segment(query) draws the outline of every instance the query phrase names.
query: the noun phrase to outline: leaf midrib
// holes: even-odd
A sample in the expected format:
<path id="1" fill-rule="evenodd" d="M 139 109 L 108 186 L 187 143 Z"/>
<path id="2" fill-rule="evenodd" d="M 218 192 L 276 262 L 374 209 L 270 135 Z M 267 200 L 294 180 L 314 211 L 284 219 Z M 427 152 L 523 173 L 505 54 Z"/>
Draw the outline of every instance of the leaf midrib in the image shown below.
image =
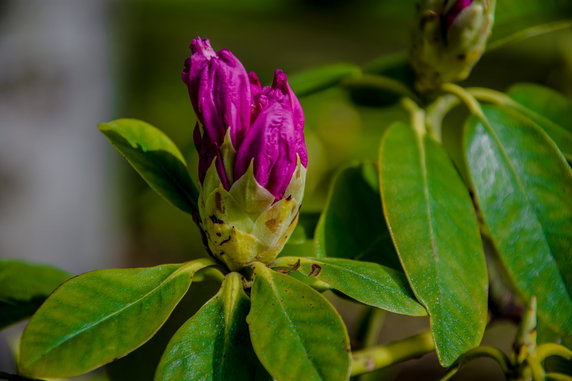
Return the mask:
<path id="1" fill-rule="evenodd" d="M 172 171 L 166 169 L 162 162 L 158 162 L 158 168 L 167 175 L 167 177 L 178 191 L 177 193 L 183 195 L 182 199 L 186 207 L 183 209 L 163 193 L 153 182 L 148 180 L 148 176 L 139 169 L 138 165 L 132 160 L 120 149 L 121 145 L 135 151 L 139 151 L 144 153 L 151 152 L 160 152 L 162 151 L 174 156 L 185 169 L 188 168 L 185 161 L 175 154 L 166 149 L 146 149 L 141 145 L 135 142 L 135 147 L 131 141 L 117 131 L 112 129 L 106 129 L 104 134 L 107 136 L 113 146 L 115 146 L 117 150 L 145 180 L 153 190 L 168 202 L 174 205 L 178 208 L 188 213 L 191 213 L 196 210 L 196 203 L 193 196 L 193 189 L 188 189 L 179 181 L 178 176 L 173 176 Z M 117 136 L 123 140 L 123 142 L 115 140 L 105 133 L 108 132 Z M 195 186 L 187 172 L 185 172 L 190 178 L 188 178 L 191 188 Z"/>
<path id="2" fill-rule="evenodd" d="M 103 318 L 96 321 L 71 334 L 66 336 L 55 344 L 51 346 L 41 354 L 28 364 L 33 364 L 39 361 L 47 355 L 56 348 L 60 347 L 62 345 L 94 327 L 101 324 L 124 311 L 139 303 L 149 296 L 154 293 L 161 288 L 167 283 L 176 277 L 175 275 L 181 274 L 184 272 L 179 272 L 180 268 L 174 271 L 162 281 L 155 287 L 136 300 L 130 303 L 108 315 Z"/>
<path id="3" fill-rule="evenodd" d="M 423 195 L 425 203 L 425 208 L 432 252 L 433 257 L 431 262 L 434 274 L 438 274 L 439 272 L 438 268 L 439 254 L 437 249 L 435 233 L 434 231 L 432 213 L 430 204 L 428 175 L 426 154 L 427 154 L 423 140 L 424 137 L 416 133 L 416 139 L 419 149 L 420 166 L 422 171 Z M 443 296 L 442 285 L 439 276 L 436 276 L 435 284 L 437 285 L 439 295 Z M 430 315 L 433 315 L 434 310 L 433 306 L 425 305 Z M 423 301 L 424 298 L 419 298 Z"/>
<path id="4" fill-rule="evenodd" d="M 320 263 L 324 265 L 329 266 L 338 270 L 339 271 L 351 273 L 353 275 L 357 275 L 357 277 L 364 279 L 378 285 L 383 289 L 392 290 L 392 288 L 382 283 L 378 282 L 374 279 L 364 275 L 364 274 L 357 272 L 350 268 L 345 267 L 341 265 L 332 263 L 333 262 L 324 262 L 319 260 L 311 261 L 311 262 Z M 320 274 L 318 274 L 317 278 L 320 278 Z M 393 270 L 397 273 L 399 273 L 397 271 Z M 379 265 L 377 266 L 381 266 L 383 265 Z"/>
<path id="5" fill-rule="evenodd" d="M 360 278 L 375 284 L 379 286 L 384 290 L 393 291 L 393 288 L 377 281 L 373 278 L 370 278 L 361 273 L 357 272 L 352 269 L 347 268 L 337 264 L 332 264 L 331 262 L 313 261 L 335 268 L 339 271 L 343 271 L 347 272 Z M 413 298 L 406 296 L 406 291 L 403 291 L 403 293 L 391 292 L 391 294 L 396 296 L 401 297 L 414 305 L 421 307 L 422 310 L 424 308 L 416 301 Z M 391 270 L 397 274 L 397 276 L 401 276 L 398 271 L 388 268 L 383 271 Z M 402 309 L 392 307 L 391 309 L 395 312 Z M 385 302 L 383 303 L 385 309 L 389 309 Z M 403 274 L 404 279 L 406 283 L 406 279 Z M 317 278 L 321 277 L 318 274 Z M 375 264 L 382 267 L 382 265 Z"/>
<path id="6" fill-rule="evenodd" d="M 275 300 L 277 300 L 286 319 L 292 329 L 295 333 L 299 343 L 303 349 L 307 359 L 313 364 L 315 365 L 311 358 L 313 358 L 307 350 L 303 340 L 295 325 L 290 318 L 286 311 L 283 301 L 279 298 L 279 294 L 272 278 L 273 274 L 269 274 L 272 276 L 268 277 L 272 280 L 267 280 L 275 296 Z M 321 374 L 315 366 L 311 366 L 317 375 L 320 380 L 325 380 Z M 272 271 L 271 269 L 267 271 Z"/>
<path id="7" fill-rule="evenodd" d="M 488 118 L 484 120 L 480 119 L 479 121 L 483 126 L 493 137 L 499 149 L 499 151 L 503 157 L 520 190 L 524 197 L 524 201 L 528 207 L 533 213 L 535 220 L 539 227 L 546 247 L 548 248 L 548 253 L 555 264 L 557 264 L 553 254 L 552 249 L 549 244 L 543 224 L 541 222 L 537 212 L 530 200 L 529 195 L 525 188 L 517 171 L 514 166 L 510 157 L 504 148 L 505 148 L 492 125 L 488 122 Z M 556 265 L 557 270 L 560 280 L 565 285 L 566 285 L 560 271 L 560 267 Z M 566 291 L 567 287 L 565 287 Z"/>

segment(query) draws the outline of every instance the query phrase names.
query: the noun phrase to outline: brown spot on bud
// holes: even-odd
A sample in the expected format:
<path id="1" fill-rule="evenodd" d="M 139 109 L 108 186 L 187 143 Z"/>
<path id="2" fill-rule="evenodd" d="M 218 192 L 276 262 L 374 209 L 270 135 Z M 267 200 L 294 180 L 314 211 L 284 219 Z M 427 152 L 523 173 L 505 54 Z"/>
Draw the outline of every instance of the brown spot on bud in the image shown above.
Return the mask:
<path id="1" fill-rule="evenodd" d="M 275 218 L 271 218 L 265 222 L 266 227 L 272 232 L 274 233 L 277 231 L 278 227 L 279 224 L 277 219 Z"/>
<path id="2" fill-rule="evenodd" d="M 215 206 L 217 211 L 224 214 L 225 210 L 224 206 L 222 202 L 222 197 L 220 193 L 216 191 L 215 196 Z"/>

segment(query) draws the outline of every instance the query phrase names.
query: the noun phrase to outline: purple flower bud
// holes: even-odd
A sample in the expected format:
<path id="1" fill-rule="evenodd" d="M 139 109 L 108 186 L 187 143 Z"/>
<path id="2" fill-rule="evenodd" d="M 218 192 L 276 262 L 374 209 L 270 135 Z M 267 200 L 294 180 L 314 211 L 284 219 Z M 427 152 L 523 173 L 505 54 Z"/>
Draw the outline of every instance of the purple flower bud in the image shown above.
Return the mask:
<path id="1" fill-rule="evenodd" d="M 208 168 L 216 156 L 217 172 L 222 183 L 227 190 L 242 176 L 246 173 L 252 161 L 256 181 L 274 195 L 276 200 L 282 199 L 296 169 L 298 157 L 305 168 L 308 161 L 303 132 L 304 118 L 301 105 L 287 82 L 286 74 L 277 69 L 272 86 L 262 87 L 255 73 L 247 74 L 241 63 L 228 50 L 214 51 L 206 39 L 196 38 L 191 45 L 192 55 L 186 61 L 182 79 L 188 86 L 190 98 L 202 128 L 202 134 L 199 126 L 195 127 L 194 138 L 199 155 L 199 177 L 202 183 Z M 230 155 L 221 150 L 228 129 L 235 154 Z"/>
<path id="2" fill-rule="evenodd" d="M 464 9 L 469 7 L 473 2 L 473 0 L 456 0 L 448 1 L 446 0 L 445 11 L 442 16 L 444 21 L 444 25 L 447 31 L 455 21 L 459 15 Z"/>
<path id="3" fill-rule="evenodd" d="M 244 134 L 250 123 L 251 97 L 249 77 L 240 61 L 229 50 L 214 51 L 208 40 L 197 37 L 192 43 L 190 47 L 193 54 L 185 62 L 185 68 L 182 74 L 183 81 L 187 84 L 192 104 L 200 122 L 204 129 L 203 139 L 195 140 L 200 153 L 199 176 L 202 181 L 214 157 L 219 155 L 219 149 L 223 142 L 227 130 L 230 126 L 231 140 L 235 147 L 240 144 Z M 231 186 L 223 170 L 218 172 L 226 187 Z M 199 136 L 200 132 L 195 132 L 195 137 Z M 219 168 L 222 168 L 222 163 L 217 163 Z"/>

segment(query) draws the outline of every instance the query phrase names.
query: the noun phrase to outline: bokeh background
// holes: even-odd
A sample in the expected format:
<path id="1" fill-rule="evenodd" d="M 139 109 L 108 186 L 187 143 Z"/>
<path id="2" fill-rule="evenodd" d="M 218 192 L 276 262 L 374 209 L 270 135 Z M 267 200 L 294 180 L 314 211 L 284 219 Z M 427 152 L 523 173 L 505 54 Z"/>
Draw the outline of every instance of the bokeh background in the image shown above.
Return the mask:
<path id="1" fill-rule="evenodd" d="M 341 62 L 364 64 L 386 54 L 398 53 L 407 49 L 415 0 L 60 0 L 0 0 L 0 257 L 52 264 L 75 274 L 99 268 L 144 266 L 188 260 L 203 255 L 198 232 L 190 217 L 172 207 L 151 191 L 97 130 L 96 124 L 120 117 L 140 118 L 164 130 L 177 143 L 193 167 L 197 162 L 191 138 L 195 119 L 180 73 L 191 40 L 197 35 L 210 38 L 215 49 L 230 48 L 250 72 L 255 70 L 266 84 L 277 67 L 290 74 L 325 64 Z M 391 121 L 407 117 L 398 106 L 379 108 L 354 105 L 343 90 L 333 89 L 301 99 L 306 115 L 306 130 L 310 161 L 304 211 L 319 211 L 324 204 L 332 177 L 340 166 L 356 160 L 374 160 L 381 134 Z M 486 54 L 466 84 L 503 89 L 518 81 L 537 82 L 572 96 L 572 32 L 568 29 L 518 42 Z M 143 349 L 111 366 L 107 376 L 101 371 L 81 379 L 150 380 L 148 371 L 175 326 L 176 321 Z M 443 372 L 432 355 L 378 373 L 373 379 L 434 379 Z M 389 341 L 426 329 L 427 319 L 389 316 L 379 342 Z M 13 371 L 13 353 L 22 324 L 0 335 L 0 370 Z M 499 33 L 517 28 L 522 18 L 516 1 L 499 0 Z M 195 286 L 176 315 L 182 322 L 216 287 L 208 283 Z M 484 340 L 508 350 L 515 328 L 508 322 L 493 326 Z M 487 361 L 477 363 L 461 373 L 460 379 L 502 379 L 501 373 Z M 334 299 L 350 326 L 360 319 L 362 309 L 353 303 Z M 527 13 L 527 21 L 572 17 L 568 0 L 560 0 L 568 14 Z"/>

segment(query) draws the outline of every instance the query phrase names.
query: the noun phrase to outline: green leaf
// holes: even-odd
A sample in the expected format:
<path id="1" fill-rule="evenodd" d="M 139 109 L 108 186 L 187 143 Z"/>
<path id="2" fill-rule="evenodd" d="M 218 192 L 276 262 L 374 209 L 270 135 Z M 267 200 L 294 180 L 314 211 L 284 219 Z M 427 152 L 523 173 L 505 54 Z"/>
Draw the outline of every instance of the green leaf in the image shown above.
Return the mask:
<path id="1" fill-rule="evenodd" d="M 282 381 L 343 381 L 349 378 L 350 366 L 349 339 L 343 322 L 333 307 L 316 291 L 289 276 L 271 270 L 257 262 L 254 269 L 254 281 L 251 291 L 251 309 L 247 319 L 249 325 L 251 338 L 256 354 L 264 366 L 275 379 Z"/>
<path id="2" fill-rule="evenodd" d="M 71 279 L 63 284 L 50 296 L 33 317 L 23 333 L 19 359 L 19 368 L 22 375 L 35 378 L 61 378 L 79 375 L 127 354 L 151 338 L 162 325 L 188 289 L 194 272 L 206 266 L 214 264 L 212 260 L 203 259 L 180 265 L 165 265 L 149 268 L 100 270 L 87 273 Z"/>
<path id="3" fill-rule="evenodd" d="M 464 148 L 467 163 L 479 208 L 495 247 L 513 283 L 528 301 L 533 296 L 537 296 L 538 316 L 558 333 L 570 335 L 572 331 L 572 250 L 572 175 L 569 167 L 555 145 L 541 129 L 510 109 L 493 106 L 482 106 L 488 122 L 473 117 L 468 120 L 465 131 Z"/>
<path id="4" fill-rule="evenodd" d="M 226 278 L 219 293 L 206 304 L 178 330 L 169 343 L 158 367 L 155 381 L 216 380 L 238 380 L 271 379 L 262 367 L 255 355 L 250 342 L 248 327 L 246 323 L 246 316 L 249 310 L 250 303 L 242 288 L 242 279 L 239 273 L 231 273 Z"/>
<path id="5" fill-rule="evenodd" d="M 149 185 L 153 189 L 165 199 L 180 209 L 188 213 L 193 213 L 197 208 L 198 192 L 188 172 L 187 165 L 182 155 L 174 143 L 161 131 L 145 122 L 133 119 L 119 119 L 111 122 L 99 124 L 99 128 L 117 150 L 122 154 Z"/>
<path id="6" fill-rule="evenodd" d="M 423 316 L 427 314 L 424 308 L 418 303 L 413 294 L 402 271 L 395 270 L 391 268 L 374 263 L 338 258 L 291 258 L 281 258 L 280 263 L 293 263 L 296 270 L 310 277 L 327 284 L 332 288 L 362 303 L 396 313 L 414 316 Z"/>
<path id="7" fill-rule="evenodd" d="M 496 0 L 495 23 L 489 45 L 497 47 L 512 41 L 513 35 L 522 33 L 523 30 L 543 24 L 569 19 L 572 11 L 572 3 L 565 0 Z"/>
<path id="8" fill-rule="evenodd" d="M 512 86 L 508 91 L 508 95 L 525 109 L 518 108 L 517 110 L 543 128 L 569 160 L 572 160 L 572 101 L 553 90 L 545 87 L 533 84 L 522 83 Z"/>
<path id="9" fill-rule="evenodd" d="M 412 288 L 419 301 L 425 306 L 430 316 L 431 326 L 440 363 L 444 366 L 449 366 L 462 354 L 480 343 L 487 320 L 487 271 L 477 221 L 468 192 L 450 160 L 441 145 L 425 134 L 416 133 L 409 125 L 397 122 L 385 132 L 380 149 L 380 185 L 385 214 L 398 253 Z"/>
<path id="10" fill-rule="evenodd" d="M 386 224 L 382 212 L 382 208 L 378 190 L 377 170 L 373 164 L 364 163 L 351 165 L 339 172 L 334 181 L 325 207 L 315 232 L 317 257 L 334 257 L 355 259 L 379 263 L 399 270 L 401 267 Z"/>
<path id="11" fill-rule="evenodd" d="M 35 312 L 53 290 L 60 284 L 69 278 L 69 274 L 61 270 L 51 266 L 32 264 L 20 261 L 10 260 L 0 260 L 0 330 L 12 324 L 29 317 Z"/>
<path id="12" fill-rule="evenodd" d="M 342 80 L 347 77 L 357 75 L 361 73 L 360 67 L 354 64 L 344 63 L 337 63 L 300 72 L 290 76 L 289 81 L 292 88 L 298 97 L 306 96 L 314 93 L 337 85 Z"/>

